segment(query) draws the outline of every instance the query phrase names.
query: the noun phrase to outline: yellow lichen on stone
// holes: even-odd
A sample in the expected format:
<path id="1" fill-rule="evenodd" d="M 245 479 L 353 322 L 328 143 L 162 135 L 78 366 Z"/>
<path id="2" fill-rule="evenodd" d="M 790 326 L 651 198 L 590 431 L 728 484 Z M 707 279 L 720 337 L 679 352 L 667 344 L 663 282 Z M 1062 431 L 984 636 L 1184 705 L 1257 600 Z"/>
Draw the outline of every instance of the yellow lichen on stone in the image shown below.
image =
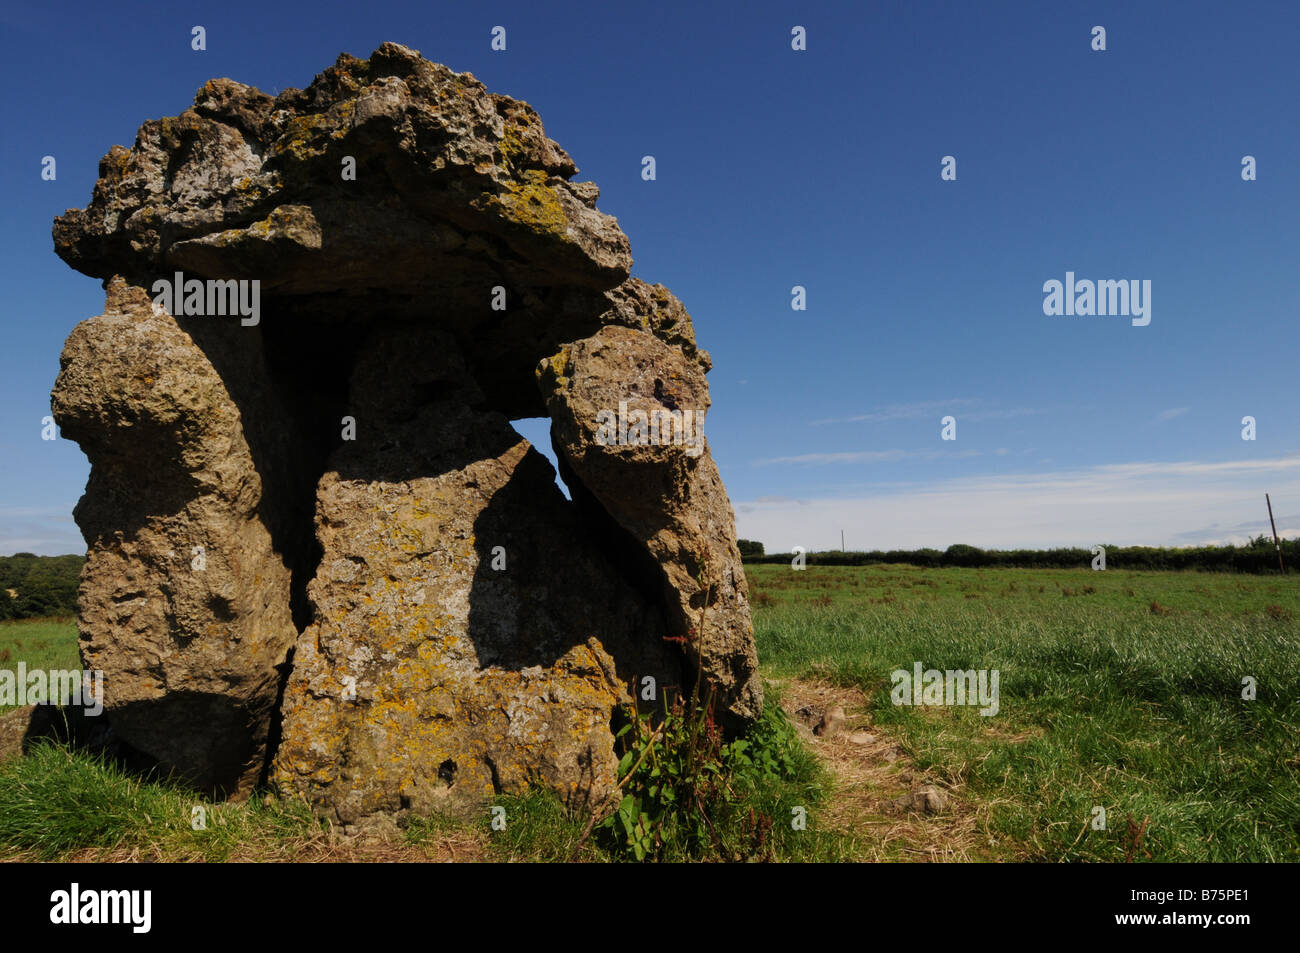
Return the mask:
<path id="1" fill-rule="evenodd" d="M 568 220 L 558 197 L 553 189 L 547 185 L 547 175 L 539 170 L 527 170 L 521 174 L 522 183 L 509 182 L 505 184 L 506 191 L 499 195 L 484 193 L 484 199 L 489 207 L 499 209 L 507 218 L 536 232 L 567 239 Z"/>
<path id="2" fill-rule="evenodd" d="M 270 151 L 274 154 L 287 154 L 301 162 L 324 154 L 324 145 L 317 143 L 317 130 L 325 121 L 324 114 L 309 114 L 291 118 L 286 124 L 285 132 L 273 145 Z"/>
<path id="3" fill-rule="evenodd" d="M 356 100 L 348 100 L 338 104 L 334 109 L 338 116 L 340 121 L 339 127 L 330 134 L 333 139 L 342 139 L 350 130 L 356 107 Z"/>
<path id="4" fill-rule="evenodd" d="M 502 167 L 509 173 L 513 174 L 520 164 L 521 160 L 526 156 L 526 151 L 521 137 L 516 127 L 512 125 L 506 125 L 503 137 L 498 146 L 502 159 Z"/>
<path id="5" fill-rule="evenodd" d="M 564 346 L 559 352 L 539 362 L 535 372 L 535 376 L 539 382 L 549 389 L 563 390 L 568 386 L 569 380 L 567 373 L 570 361 L 571 351 L 568 346 Z"/>

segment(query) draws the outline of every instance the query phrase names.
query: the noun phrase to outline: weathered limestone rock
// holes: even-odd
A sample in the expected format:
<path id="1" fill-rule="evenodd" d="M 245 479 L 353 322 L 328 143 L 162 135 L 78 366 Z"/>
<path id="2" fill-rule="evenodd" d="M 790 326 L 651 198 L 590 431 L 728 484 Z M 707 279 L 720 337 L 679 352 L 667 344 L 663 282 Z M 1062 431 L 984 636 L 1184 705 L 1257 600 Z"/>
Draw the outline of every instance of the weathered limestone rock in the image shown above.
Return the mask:
<path id="1" fill-rule="evenodd" d="M 55 245 L 68 263 L 90 275 L 164 273 L 173 268 L 263 281 L 266 290 L 298 294 L 373 289 L 402 294 L 463 292 L 474 305 L 487 307 L 487 289 L 504 275 L 520 284 L 573 285 L 602 290 L 625 278 L 631 263 L 628 243 L 614 219 L 595 210 L 595 184 L 567 182 L 577 169 L 565 151 L 546 136 L 536 112 L 526 104 L 489 92 L 469 74 L 458 74 L 397 44 L 385 43 L 366 61 L 343 55 L 304 91 L 288 89 L 274 98 L 231 80 L 212 80 L 199 91 L 193 108 L 174 118 L 145 122 L 131 151 L 115 147 L 101 163 L 101 178 L 88 209 L 71 211 L 56 222 Z M 355 178 L 345 178 L 347 156 L 355 160 Z"/>
<path id="2" fill-rule="evenodd" d="M 302 635 L 284 702 L 284 737 L 277 759 L 279 779 L 302 788 L 333 817 L 349 825 L 371 813 L 467 806 L 496 791 L 520 793 L 536 782 L 578 802 L 600 804 L 612 793 L 616 763 L 609 726 L 615 703 L 631 700 L 627 688 L 642 676 L 680 686 L 682 668 L 662 639 L 662 614 L 606 564 L 598 547 L 582 536 L 547 463 L 498 413 L 473 409 L 483 401 L 449 340 L 428 330 L 400 328 L 378 332 L 359 357 L 352 388 L 363 429 L 333 455 L 317 491 L 317 532 L 325 553 L 310 589 L 315 621 Z M 394 366 L 402 366 L 401 379 L 387 381 Z"/>
<path id="3" fill-rule="evenodd" d="M 245 794 L 261 772 L 264 746 L 280 680 L 277 669 L 297 635 L 290 612 L 290 574 L 260 513 L 264 488 L 230 388 L 203 351 L 169 314 L 155 314 L 146 293 L 117 280 L 110 284 L 105 314 L 79 324 L 66 343 L 53 396 L 54 412 L 66 436 L 79 442 L 92 464 L 91 479 L 74 515 L 90 546 L 79 593 L 81 650 L 84 667 L 104 671 L 105 708 L 118 734 L 198 787 Z M 254 345 L 244 359 L 255 364 L 259 358 Z"/>
<path id="4" fill-rule="evenodd" d="M 572 343 L 540 363 L 537 375 L 550 409 L 553 442 L 587 493 L 652 555 L 658 565 L 673 636 L 684 639 L 691 662 L 701 668 L 720 708 L 737 723 L 754 719 L 762 703 L 746 583 L 736 540 L 733 512 L 702 432 L 703 419 L 710 404 L 701 358 L 694 353 L 693 333 L 676 348 L 655 335 L 610 325 L 589 338 Z M 685 316 L 678 301 L 661 288 L 663 309 Z M 646 326 L 663 333 L 658 311 L 645 315 Z"/>
<path id="5" fill-rule="evenodd" d="M 393 43 L 363 61 L 345 55 L 308 86 L 272 97 L 230 80 L 210 80 L 182 116 L 145 122 L 131 150 L 114 147 L 102 161 L 91 204 L 55 220 L 55 250 L 76 269 L 105 280 L 110 305 L 70 336 L 53 399 L 56 419 L 92 460 L 92 476 L 76 515 L 92 550 L 82 584 L 81 629 L 85 664 L 105 670 L 106 711 L 116 740 L 207 789 L 239 795 L 263 777 L 306 794 L 322 815 L 359 827 L 411 811 L 462 810 L 496 793 L 548 786 L 576 805 L 599 805 L 614 791 L 613 709 L 626 701 L 658 706 L 669 691 L 711 690 L 734 728 L 757 716 L 761 703 L 746 593 L 729 502 L 700 432 L 688 446 L 599 445 L 599 411 L 707 409 L 709 356 L 697 347 L 689 314 L 665 288 L 629 278 L 630 246 L 614 219 L 596 209 L 596 185 L 569 181 L 578 170 L 528 107 Z M 150 297 L 179 271 L 185 281 L 258 282 L 258 314 L 251 319 L 173 304 L 171 316 Z M 573 500 L 564 499 L 549 463 L 511 428 L 510 419 L 551 415 L 560 469 Z M 191 570 L 195 546 L 204 546 L 204 570 Z"/>

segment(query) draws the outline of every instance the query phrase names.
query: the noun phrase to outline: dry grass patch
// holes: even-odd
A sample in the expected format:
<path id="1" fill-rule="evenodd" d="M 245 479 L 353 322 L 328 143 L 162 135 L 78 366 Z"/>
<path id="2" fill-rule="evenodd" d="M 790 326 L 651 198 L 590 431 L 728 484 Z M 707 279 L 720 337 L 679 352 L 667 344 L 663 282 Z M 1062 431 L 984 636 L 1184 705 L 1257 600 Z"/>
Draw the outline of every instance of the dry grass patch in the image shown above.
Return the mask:
<path id="1" fill-rule="evenodd" d="M 990 859 L 978 830 L 978 811 L 964 799 L 963 785 L 951 785 L 917 768 L 900 745 L 890 736 L 873 725 L 866 698 L 860 690 L 817 680 L 771 680 L 781 693 L 781 703 L 805 741 L 835 778 L 835 789 L 823 810 L 824 827 L 850 835 L 860 846 L 862 861 L 968 861 Z M 826 711 L 841 707 L 847 719 L 837 730 L 818 736 L 808 724 L 808 711 Z M 925 790 L 934 791 L 927 799 Z"/>

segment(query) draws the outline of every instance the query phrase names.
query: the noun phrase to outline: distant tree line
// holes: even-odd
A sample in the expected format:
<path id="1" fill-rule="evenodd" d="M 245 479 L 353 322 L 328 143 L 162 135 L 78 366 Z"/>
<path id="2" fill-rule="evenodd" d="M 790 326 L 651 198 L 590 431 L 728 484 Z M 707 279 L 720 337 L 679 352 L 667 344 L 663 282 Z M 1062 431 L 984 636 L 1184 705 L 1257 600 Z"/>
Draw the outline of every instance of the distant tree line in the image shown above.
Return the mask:
<path id="1" fill-rule="evenodd" d="M 987 550 L 964 544 L 956 544 L 943 551 L 931 549 L 852 552 L 830 551 L 806 554 L 806 565 L 855 566 L 883 563 L 903 563 L 929 568 L 954 567 L 987 568 L 1004 567 L 1027 568 L 1090 568 L 1094 557 L 1090 549 L 1082 548 Z M 1251 573 L 1278 573 L 1278 558 L 1271 536 L 1260 535 L 1244 546 L 1212 546 L 1180 548 L 1105 545 L 1106 569 L 1151 570 L 1194 570 Z M 764 554 L 762 544 L 742 540 L 741 553 L 744 562 L 774 564 L 792 562 L 793 554 Z M 1280 541 L 1287 572 L 1300 571 L 1300 538 Z"/>
<path id="2" fill-rule="evenodd" d="M 79 575 L 86 558 L 78 555 L 39 556 L 29 553 L 19 553 L 12 556 L 0 556 L 0 620 L 33 618 L 76 614 Z"/>
<path id="3" fill-rule="evenodd" d="M 1094 558 L 1090 548 L 992 550 L 957 543 L 944 551 L 928 548 L 913 550 L 831 551 L 806 554 L 806 565 L 853 566 L 876 564 L 908 564 L 929 568 L 954 567 L 979 568 L 1089 568 Z M 0 556 L 0 621 L 76 614 L 79 576 L 86 557 L 78 555 L 42 556 L 19 552 L 11 557 Z M 1106 546 L 1106 569 L 1151 570 L 1195 570 L 1252 573 L 1277 573 L 1277 556 L 1271 536 L 1261 535 L 1242 546 L 1211 546 L 1187 548 Z M 762 542 L 738 540 L 738 547 L 745 563 L 790 564 L 793 553 L 766 554 Z M 1288 572 L 1300 571 L 1300 538 L 1280 541 Z"/>

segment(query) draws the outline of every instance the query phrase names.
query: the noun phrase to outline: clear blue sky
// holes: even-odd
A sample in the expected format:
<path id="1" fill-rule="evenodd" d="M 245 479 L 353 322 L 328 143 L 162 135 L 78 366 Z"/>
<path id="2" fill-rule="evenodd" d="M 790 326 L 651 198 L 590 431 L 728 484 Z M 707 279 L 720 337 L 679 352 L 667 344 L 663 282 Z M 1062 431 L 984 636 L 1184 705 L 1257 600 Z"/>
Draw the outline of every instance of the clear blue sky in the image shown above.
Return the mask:
<path id="1" fill-rule="evenodd" d="M 99 159 L 113 143 L 130 145 L 142 120 L 180 113 L 207 78 L 226 75 L 270 92 L 307 83 L 342 51 L 365 57 L 384 40 L 398 41 L 534 106 L 631 239 L 636 276 L 666 284 L 684 301 L 715 364 L 706 433 L 736 507 L 740 533 L 774 549 L 835 547 L 844 528 L 850 548 L 982 545 L 1180 544 L 1247 537 L 1267 529 L 1263 492 L 1271 492 L 1283 534 L 1300 535 L 1300 430 L 1296 290 L 1300 213 L 1300 5 L 1292 2 L 698 3 L 369 3 L 4 4 L 0 161 L 3 178 L 3 333 L 0 342 L 0 553 L 83 551 L 71 514 L 89 469 L 74 443 L 39 439 L 63 340 L 76 323 L 103 310 L 100 283 L 70 270 L 52 251 L 52 217 L 89 201 Z M 1127 318 L 1044 316 L 1044 281 L 1078 278 L 1151 280 L 1151 324 L 1135 328 Z M 40 180 L 41 156 L 57 157 L 57 181 Z M 1241 180 L 1241 156 L 1257 157 L 1258 181 Z M 190 50 L 192 25 L 207 28 L 207 52 Z M 639 178 L 644 154 L 657 157 L 657 182 Z M 807 27 L 807 52 L 791 51 L 792 26 Z M 793 285 L 807 287 L 808 311 L 791 311 Z M 942 156 L 957 158 L 957 181 L 940 181 Z M 507 52 L 490 50 L 490 30 L 507 27 Z M 941 441 L 941 416 L 957 418 L 957 440 Z M 1107 51 L 1091 50 L 1092 26 L 1107 28 Z M 1258 440 L 1240 439 L 1244 415 L 1257 418 Z"/>

